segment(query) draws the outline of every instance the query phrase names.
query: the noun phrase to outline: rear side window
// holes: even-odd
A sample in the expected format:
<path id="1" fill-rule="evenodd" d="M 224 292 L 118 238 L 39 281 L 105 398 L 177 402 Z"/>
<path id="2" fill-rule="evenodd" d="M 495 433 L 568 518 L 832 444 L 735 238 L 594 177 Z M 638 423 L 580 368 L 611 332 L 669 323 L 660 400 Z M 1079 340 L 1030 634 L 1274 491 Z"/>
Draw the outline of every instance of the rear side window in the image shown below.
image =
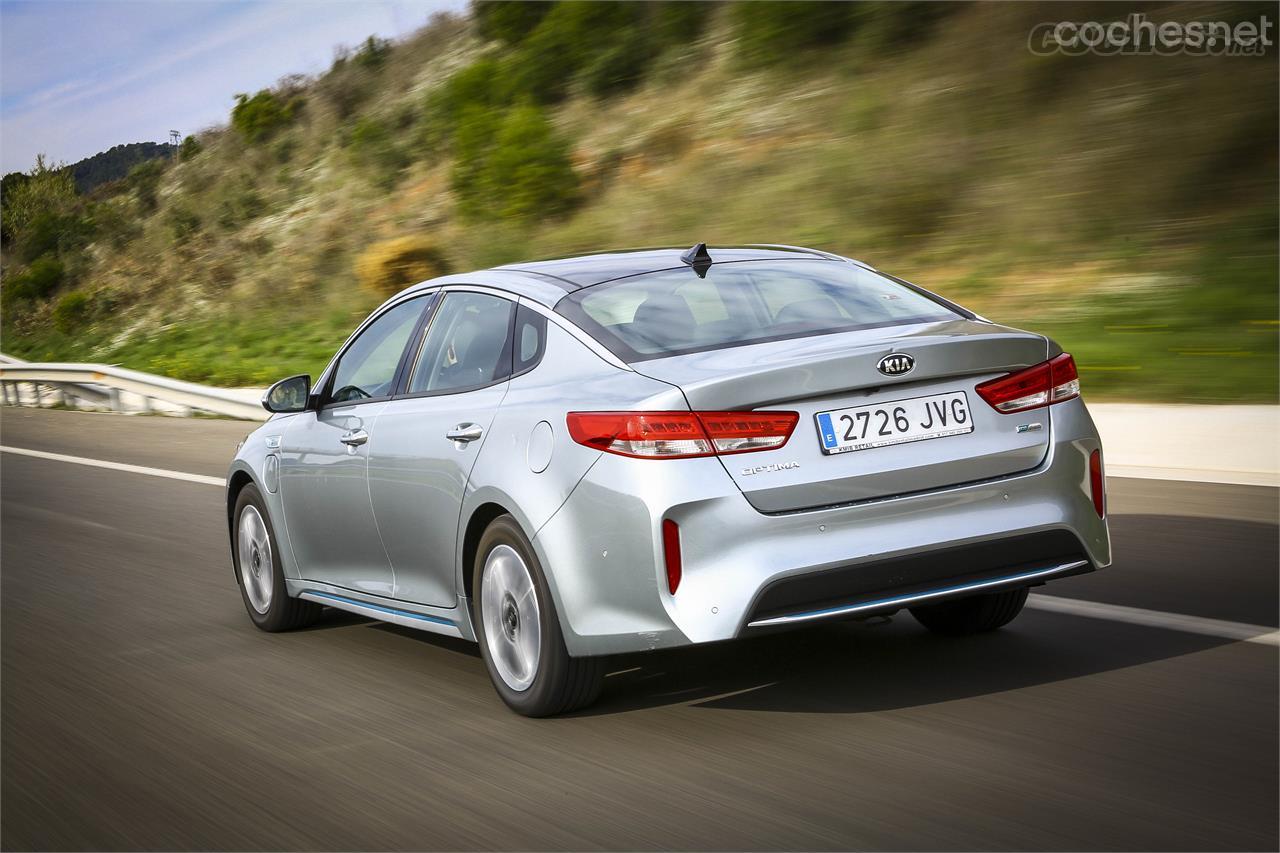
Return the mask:
<path id="1" fill-rule="evenodd" d="M 510 330 L 515 304 L 506 299 L 481 293 L 459 291 L 447 293 L 431 322 L 409 385 L 409 394 L 455 392 L 484 386 L 509 376 L 511 367 Z"/>
<path id="2" fill-rule="evenodd" d="M 546 345 L 546 317 L 522 305 L 517 310 L 514 338 L 513 365 L 513 374 L 519 374 L 531 369 L 541 360 Z"/>
<path id="3" fill-rule="evenodd" d="M 941 303 L 876 273 L 853 264 L 816 260 L 730 262 L 712 265 L 703 279 L 687 268 L 652 273 L 586 288 L 562 298 L 555 308 L 624 360 L 632 361 L 782 339 L 885 326 L 954 319 L 959 316 Z"/>

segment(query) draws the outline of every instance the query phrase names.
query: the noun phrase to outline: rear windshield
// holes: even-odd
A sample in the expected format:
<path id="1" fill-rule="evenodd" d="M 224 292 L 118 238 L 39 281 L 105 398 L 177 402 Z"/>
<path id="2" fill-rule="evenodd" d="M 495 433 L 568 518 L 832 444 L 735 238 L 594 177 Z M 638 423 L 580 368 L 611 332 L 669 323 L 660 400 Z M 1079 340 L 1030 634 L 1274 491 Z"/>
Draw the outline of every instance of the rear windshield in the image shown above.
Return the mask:
<path id="1" fill-rule="evenodd" d="M 582 289 L 563 298 L 555 308 L 626 362 L 782 339 L 894 325 L 955 319 L 959 315 L 936 301 L 890 279 L 856 265 L 840 262 L 800 259 L 781 261 L 745 261 L 713 264 L 702 279 L 689 267 L 641 275 Z"/>

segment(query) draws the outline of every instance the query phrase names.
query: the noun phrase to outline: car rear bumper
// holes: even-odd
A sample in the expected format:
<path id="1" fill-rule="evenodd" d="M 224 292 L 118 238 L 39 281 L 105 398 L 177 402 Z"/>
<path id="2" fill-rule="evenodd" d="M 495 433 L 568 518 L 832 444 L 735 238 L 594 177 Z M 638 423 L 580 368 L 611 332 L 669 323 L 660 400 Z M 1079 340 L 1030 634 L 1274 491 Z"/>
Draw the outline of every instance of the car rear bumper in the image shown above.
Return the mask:
<path id="1" fill-rule="evenodd" d="M 716 459 L 638 460 L 603 454 L 532 541 L 547 572 L 571 655 L 595 655 L 727 640 L 761 628 L 893 611 L 903 606 L 1040 583 L 1110 565 L 1108 526 L 1095 512 L 1089 489 L 1088 455 L 1101 446 L 1084 404 L 1077 400 L 1053 406 L 1051 449 L 1040 466 L 1021 474 L 921 493 L 801 512 L 763 514 L 751 507 Z M 668 591 L 660 534 L 664 518 L 680 525 L 683 577 L 675 595 Z"/>

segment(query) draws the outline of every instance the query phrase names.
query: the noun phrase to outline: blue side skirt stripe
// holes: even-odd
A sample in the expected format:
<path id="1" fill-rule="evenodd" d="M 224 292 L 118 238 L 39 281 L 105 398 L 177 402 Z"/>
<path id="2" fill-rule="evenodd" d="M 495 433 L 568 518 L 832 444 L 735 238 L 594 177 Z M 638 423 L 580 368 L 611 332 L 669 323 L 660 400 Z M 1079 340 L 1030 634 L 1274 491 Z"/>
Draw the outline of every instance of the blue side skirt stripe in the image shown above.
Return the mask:
<path id="1" fill-rule="evenodd" d="M 326 592 L 307 589 L 302 593 L 313 597 L 329 599 L 371 610 L 377 611 L 405 618 L 409 618 L 448 626 L 457 627 L 455 622 L 439 617 L 387 607 Z"/>

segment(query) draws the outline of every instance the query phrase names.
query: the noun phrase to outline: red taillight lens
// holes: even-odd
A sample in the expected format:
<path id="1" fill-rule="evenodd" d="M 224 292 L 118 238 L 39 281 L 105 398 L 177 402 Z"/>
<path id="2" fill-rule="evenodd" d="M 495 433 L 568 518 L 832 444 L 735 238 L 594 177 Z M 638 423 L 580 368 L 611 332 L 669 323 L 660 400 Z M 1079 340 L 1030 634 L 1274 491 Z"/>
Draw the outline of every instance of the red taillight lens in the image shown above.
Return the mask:
<path id="1" fill-rule="evenodd" d="M 1101 518 L 1105 518 L 1105 483 L 1102 462 L 1102 455 L 1100 450 L 1094 450 L 1091 454 L 1089 460 L 1090 485 L 1092 498 L 1097 515 Z"/>
<path id="2" fill-rule="evenodd" d="M 567 426 L 571 437 L 580 444 L 620 455 L 641 458 L 685 458 L 773 449 L 785 444 L 798 421 L 796 412 L 575 412 L 567 414 Z"/>
<path id="3" fill-rule="evenodd" d="M 665 519 L 662 524 L 663 551 L 669 591 L 674 595 L 681 581 L 682 575 L 682 562 L 678 524 L 670 519 Z"/>
<path id="4" fill-rule="evenodd" d="M 1005 376 L 979 384 L 974 390 L 997 411 L 1007 414 L 1029 410 L 1079 397 L 1080 389 L 1077 368 L 1071 355 L 1064 353 L 1053 359 Z"/>

